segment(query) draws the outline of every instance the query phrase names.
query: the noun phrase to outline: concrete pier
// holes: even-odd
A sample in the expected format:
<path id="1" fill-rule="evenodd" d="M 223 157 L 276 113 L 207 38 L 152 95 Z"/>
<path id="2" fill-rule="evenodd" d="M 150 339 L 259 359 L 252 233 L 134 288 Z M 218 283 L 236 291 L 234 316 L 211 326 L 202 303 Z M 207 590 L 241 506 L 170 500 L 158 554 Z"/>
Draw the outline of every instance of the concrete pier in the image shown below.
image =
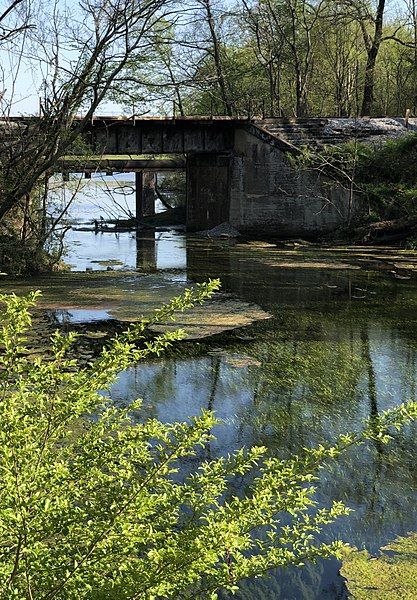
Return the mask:
<path id="1" fill-rule="evenodd" d="M 231 156 L 227 154 L 202 153 L 189 155 L 187 162 L 187 200 L 186 215 L 187 229 L 196 231 L 208 229 L 221 223 L 229 220 L 231 172 Z"/>
<path id="2" fill-rule="evenodd" d="M 155 215 L 155 192 L 156 174 L 153 172 L 144 172 L 135 172 L 135 187 L 136 209 L 135 217 L 139 220 L 144 217 Z"/>

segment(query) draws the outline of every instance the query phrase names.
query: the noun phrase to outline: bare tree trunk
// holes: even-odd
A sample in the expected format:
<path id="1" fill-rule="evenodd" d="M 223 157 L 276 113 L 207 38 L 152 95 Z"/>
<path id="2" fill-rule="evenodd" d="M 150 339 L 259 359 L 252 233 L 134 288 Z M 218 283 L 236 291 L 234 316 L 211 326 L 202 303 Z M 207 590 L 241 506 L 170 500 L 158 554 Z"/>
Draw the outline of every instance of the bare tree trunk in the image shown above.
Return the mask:
<path id="1" fill-rule="evenodd" d="M 365 37 L 367 41 L 367 60 L 365 72 L 365 77 L 361 115 L 366 116 L 370 115 L 372 111 L 374 100 L 375 76 L 375 70 L 377 58 L 382 40 L 384 13 L 386 0 L 379 0 L 374 22 L 374 33 L 373 38 Z M 362 25 L 364 32 L 366 27 L 366 26 L 364 22 Z"/>
<path id="2" fill-rule="evenodd" d="M 221 47 L 219 38 L 216 30 L 214 17 L 212 11 L 211 4 L 211 0 L 202 0 L 202 2 L 206 12 L 207 23 L 209 28 L 212 44 L 212 53 L 214 61 L 217 79 L 223 104 L 227 115 L 232 116 L 232 106 L 227 89 L 226 80 L 224 73 L 221 57 Z"/>
<path id="3" fill-rule="evenodd" d="M 414 52 L 413 73 L 413 86 L 414 92 L 413 105 L 414 113 L 417 114 L 417 4 L 416 0 L 411 0 L 411 4 L 410 8 L 412 13 L 413 33 Z"/>

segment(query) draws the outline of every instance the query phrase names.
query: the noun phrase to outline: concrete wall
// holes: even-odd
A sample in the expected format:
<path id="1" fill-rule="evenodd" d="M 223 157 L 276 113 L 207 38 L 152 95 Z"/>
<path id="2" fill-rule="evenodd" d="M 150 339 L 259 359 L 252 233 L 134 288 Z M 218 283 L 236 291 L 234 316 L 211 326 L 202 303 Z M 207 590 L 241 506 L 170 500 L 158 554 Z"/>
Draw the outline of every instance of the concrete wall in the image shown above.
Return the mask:
<path id="1" fill-rule="evenodd" d="M 348 215 L 348 192 L 337 186 L 327 184 L 313 173 L 300 172 L 293 169 L 285 153 L 259 139 L 242 129 L 237 129 L 235 136 L 235 152 L 232 158 L 231 173 L 229 222 L 243 233 L 258 235 L 272 235 L 278 237 L 312 235 L 331 231 L 346 222 Z"/>
<path id="2" fill-rule="evenodd" d="M 137 220 L 147 216 L 153 216 L 155 213 L 155 204 L 156 196 L 155 192 L 156 176 L 155 172 L 136 172 L 135 175 L 136 216 Z"/>

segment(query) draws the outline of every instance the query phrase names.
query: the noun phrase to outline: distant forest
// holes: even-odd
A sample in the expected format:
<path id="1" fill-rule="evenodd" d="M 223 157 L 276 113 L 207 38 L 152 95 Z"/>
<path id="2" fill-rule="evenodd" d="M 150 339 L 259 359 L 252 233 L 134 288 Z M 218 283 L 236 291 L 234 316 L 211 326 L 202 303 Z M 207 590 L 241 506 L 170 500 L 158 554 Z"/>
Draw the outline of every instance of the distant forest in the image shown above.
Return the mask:
<path id="1" fill-rule="evenodd" d="M 376 1 L 364 0 L 240 0 L 236 3 L 214 0 L 195 0 L 182 5 L 182 16 L 173 20 L 168 41 L 165 31 L 146 68 L 142 61 L 131 64 L 131 81 L 124 88 L 130 95 L 132 102 L 148 101 L 151 96 L 167 110 L 164 100 L 175 102 L 179 114 L 247 114 L 273 116 L 313 116 L 404 115 L 407 109 L 417 113 L 417 0 Z M 146 82 L 147 93 L 135 84 Z"/>

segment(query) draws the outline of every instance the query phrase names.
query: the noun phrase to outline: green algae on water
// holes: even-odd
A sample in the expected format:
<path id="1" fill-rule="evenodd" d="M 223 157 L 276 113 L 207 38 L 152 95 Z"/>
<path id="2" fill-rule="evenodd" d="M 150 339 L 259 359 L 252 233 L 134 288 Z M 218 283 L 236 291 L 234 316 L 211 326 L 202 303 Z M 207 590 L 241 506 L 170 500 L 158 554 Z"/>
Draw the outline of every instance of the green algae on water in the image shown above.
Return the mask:
<path id="1" fill-rule="evenodd" d="M 348 589 L 354 599 L 359 600 L 415 600 L 417 596 L 417 533 L 413 533 L 405 537 L 399 537 L 393 542 L 382 548 L 382 553 L 377 557 L 373 557 L 366 551 L 348 550 L 344 559 L 341 574 L 346 578 Z"/>

